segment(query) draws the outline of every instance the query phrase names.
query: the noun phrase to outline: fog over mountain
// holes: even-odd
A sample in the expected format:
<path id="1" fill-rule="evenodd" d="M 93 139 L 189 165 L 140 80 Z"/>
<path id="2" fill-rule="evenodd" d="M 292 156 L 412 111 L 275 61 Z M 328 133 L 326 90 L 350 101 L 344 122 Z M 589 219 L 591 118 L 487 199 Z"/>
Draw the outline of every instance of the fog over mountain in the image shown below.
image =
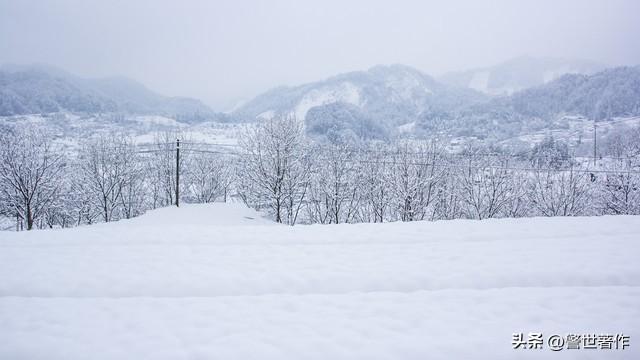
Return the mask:
<path id="1" fill-rule="evenodd" d="M 618 67 L 598 71 L 603 66 L 592 62 L 527 57 L 514 59 L 482 70 L 473 70 L 435 78 L 407 65 L 379 65 L 366 70 L 340 74 L 318 81 L 295 86 L 277 87 L 258 96 L 228 114 L 216 113 L 197 99 L 162 96 L 135 81 L 124 77 L 86 79 L 48 65 L 7 65 L 0 68 L 0 116 L 59 113 L 100 114 L 118 114 L 101 118 L 104 123 L 123 116 L 150 115 L 164 116 L 185 123 L 216 121 L 241 123 L 258 121 L 282 115 L 294 117 L 304 122 L 307 133 L 318 141 L 339 142 L 346 140 L 387 140 L 397 136 L 444 137 L 469 136 L 496 141 L 558 126 L 558 119 L 567 116 L 591 120 L 606 121 L 616 117 L 640 116 L 640 67 Z M 478 72 L 485 74 L 485 89 L 473 89 Z"/>
<path id="2" fill-rule="evenodd" d="M 0 63 L 45 63 L 54 65 L 86 78 L 106 77 L 117 75 L 135 79 L 161 94 L 198 98 L 217 111 L 227 111 L 240 101 L 247 101 L 275 86 L 309 83 L 341 73 L 364 70 L 380 64 L 405 64 L 437 78 L 446 73 L 488 67 L 523 55 L 591 60 L 611 66 L 640 64 L 640 47 L 634 45 L 640 32 L 640 2 L 632 0 L 591 1 L 563 0 L 420 1 L 408 0 L 328 0 L 317 2 L 282 0 L 259 1 L 157 0 L 102 1 L 88 0 L 0 0 Z M 480 73 L 473 84 L 482 86 L 484 77 Z M 493 90 L 494 72 L 489 82 L 489 90 Z"/>
<path id="3" fill-rule="evenodd" d="M 593 61 L 552 58 L 536 58 L 529 56 L 523 56 L 492 66 L 456 72 L 447 73 L 438 79 L 448 84 L 466 87 L 492 95 L 510 95 L 517 91 L 549 82 L 565 74 L 592 74 L 602 70 L 607 66 Z"/>
<path id="4" fill-rule="evenodd" d="M 188 121 L 196 121 L 214 118 L 215 112 L 198 100 L 184 97 L 167 97 L 150 90 L 136 81 L 123 77 L 115 77 L 88 79 L 79 77 L 57 68 L 46 65 L 7 65 L 0 68 L 0 116 L 62 112 L 103 113 L 118 113 L 157 115 L 164 115 Z"/>
<path id="5" fill-rule="evenodd" d="M 610 68 L 591 75 L 577 74 L 566 74 L 546 84 L 533 87 L 517 92 L 510 96 L 491 98 L 484 103 L 476 104 L 442 113 L 431 114 L 422 113 L 416 125 L 417 132 L 428 133 L 443 131 L 451 135 L 479 137 L 483 139 L 500 140 L 540 130 L 551 130 L 555 128 L 568 126 L 566 118 L 575 118 L 584 123 L 589 124 L 593 121 L 609 121 L 617 117 L 640 117 L 640 66 Z"/>
<path id="6" fill-rule="evenodd" d="M 401 113 L 408 114 L 447 109 L 470 102 L 482 100 L 484 96 L 474 91 L 445 85 L 416 69 L 402 65 L 379 65 L 368 70 L 342 74 L 320 81 L 292 87 L 279 87 L 260 95 L 234 111 L 235 115 L 242 117 L 270 117 L 274 114 L 292 112 L 298 119 L 304 119 L 311 108 L 333 103 L 346 103 L 355 105 L 377 116 L 386 117 L 388 121 L 400 125 L 408 120 Z"/>
<path id="7" fill-rule="evenodd" d="M 528 132 L 550 128 L 558 118 L 565 116 L 577 116 L 585 119 L 606 120 L 616 117 L 640 115 L 640 73 L 637 67 L 621 67 L 608 69 L 592 74 L 600 66 L 592 62 L 582 61 L 519 58 L 491 68 L 492 74 L 505 75 L 503 84 L 511 86 L 512 94 L 490 95 L 451 81 L 444 83 L 413 68 L 403 65 L 377 66 L 365 71 L 346 73 L 320 81 L 293 87 L 281 87 L 273 89 L 246 103 L 231 114 L 234 121 L 252 121 L 282 115 L 294 116 L 306 123 L 308 133 L 322 140 L 337 141 L 343 138 L 382 139 L 404 134 L 427 136 L 442 134 L 449 136 L 473 136 L 498 140 Z"/>

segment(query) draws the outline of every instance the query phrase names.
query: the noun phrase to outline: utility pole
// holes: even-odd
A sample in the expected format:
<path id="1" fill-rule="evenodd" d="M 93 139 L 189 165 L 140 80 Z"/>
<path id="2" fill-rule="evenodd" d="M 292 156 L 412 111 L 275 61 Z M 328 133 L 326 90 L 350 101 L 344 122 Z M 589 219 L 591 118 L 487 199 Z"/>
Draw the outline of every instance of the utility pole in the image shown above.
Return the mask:
<path id="1" fill-rule="evenodd" d="M 594 119 L 593 139 L 593 160 L 594 166 L 596 166 L 597 156 L 597 129 L 596 120 Z"/>
<path id="2" fill-rule="evenodd" d="M 176 144 L 176 184 L 175 195 L 176 199 L 175 203 L 176 207 L 179 207 L 179 189 L 180 169 L 180 141 L 181 140 L 177 139 Z"/>

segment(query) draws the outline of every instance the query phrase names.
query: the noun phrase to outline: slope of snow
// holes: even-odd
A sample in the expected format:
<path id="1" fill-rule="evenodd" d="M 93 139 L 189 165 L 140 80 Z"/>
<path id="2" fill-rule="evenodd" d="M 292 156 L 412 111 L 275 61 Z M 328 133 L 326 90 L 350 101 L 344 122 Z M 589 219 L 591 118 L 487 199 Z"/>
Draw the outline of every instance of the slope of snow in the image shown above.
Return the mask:
<path id="1" fill-rule="evenodd" d="M 488 92 L 489 86 L 488 87 L 489 82 L 490 72 L 488 71 L 480 71 L 475 73 L 474 73 L 468 85 L 469 88 L 482 92 Z"/>
<path id="2" fill-rule="evenodd" d="M 585 72 L 580 69 L 569 66 L 564 66 L 559 68 L 549 69 L 543 73 L 543 79 L 544 83 L 550 82 L 566 74 L 581 74 Z"/>
<path id="3" fill-rule="evenodd" d="M 157 116 L 148 115 L 144 116 L 140 116 L 134 117 L 134 121 L 146 126 L 147 127 L 152 128 L 157 125 L 159 125 L 178 128 L 187 126 L 187 125 L 178 121 L 174 119 L 161 116 Z"/>
<path id="4" fill-rule="evenodd" d="M 313 89 L 303 97 L 295 108 L 294 113 L 297 119 L 305 119 L 307 112 L 313 107 L 338 102 L 349 103 L 358 106 L 360 105 L 360 93 L 358 87 L 349 82 L 344 82 L 336 87 L 327 87 L 319 89 Z"/>
<path id="5" fill-rule="evenodd" d="M 275 223 L 262 217 L 258 212 L 239 203 L 211 203 L 207 204 L 183 204 L 178 208 L 173 206 L 152 210 L 141 216 L 133 219 L 125 220 L 112 224 L 106 224 L 109 226 L 128 226 L 132 225 L 139 226 L 156 226 L 159 224 L 177 224 L 180 226 L 196 226 L 200 225 L 209 226 L 232 226 L 255 225 L 275 225 Z"/>
<path id="6" fill-rule="evenodd" d="M 256 116 L 259 119 L 263 119 L 268 120 L 272 119 L 275 115 L 275 112 L 272 110 L 268 110 L 261 113 Z M 306 116 L 306 113 L 305 114 Z"/>
<path id="7" fill-rule="evenodd" d="M 238 204 L 213 204 L 160 209 L 133 220 L 62 230 L 0 234 L 0 359 L 376 359 L 468 359 L 555 358 L 559 355 L 549 350 L 512 350 L 512 332 L 631 334 L 631 347 L 625 350 L 563 350 L 562 359 L 605 358 L 637 358 L 640 354 L 634 340 L 640 329 L 640 262 L 640 217 L 544 218 L 345 225 L 275 226 Z"/>
<path id="8" fill-rule="evenodd" d="M 466 87 L 491 95 L 505 96 L 535 86 L 542 85 L 555 79 L 565 74 L 573 73 L 578 74 L 593 74 L 606 69 L 605 65 L 589 61 L 570 59 L 521 56 L 492 66 L 445 74 L 440 79 L 448 84 Z"/>
<path id="9" fill-rule="evenodd" d="M 415 99 L 415 93 L 433 94 L 433 91 L 427 87 L 413 74 L 402 71 L 403 72 L 389 74 L 385 79 L 385 85 L 390 88 L 397 99 L 395 101 L 410 101 Z"/>

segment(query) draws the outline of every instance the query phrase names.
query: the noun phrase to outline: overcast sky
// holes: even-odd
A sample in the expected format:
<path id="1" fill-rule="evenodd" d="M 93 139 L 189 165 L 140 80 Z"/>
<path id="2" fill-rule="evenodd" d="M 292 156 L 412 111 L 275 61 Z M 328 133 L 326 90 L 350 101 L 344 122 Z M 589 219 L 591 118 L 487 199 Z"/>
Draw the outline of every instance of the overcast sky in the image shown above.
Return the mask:
<path id="1" fill-rule="evenodd" d="M 0 63 L 48 63 L 86 77 L 124 75 L 136 79 L 162 94 L 198 97 L 218 110 L 224 110 L 236 101 L 249 98 L 276 85 L 291 85 L 321 79 L 341 72 L 366 69 L 377 64 L 401 63 L 415 67 L 429 74 L 438 75 L 444 72 L 494 64 L 521 55 L 590 59 L 613 65 L 640 64 L 640 0 L 552 0 L 470 1 L 286 0 L 185 0 L 177 1 L 155 0 L 0 0 Z"/>

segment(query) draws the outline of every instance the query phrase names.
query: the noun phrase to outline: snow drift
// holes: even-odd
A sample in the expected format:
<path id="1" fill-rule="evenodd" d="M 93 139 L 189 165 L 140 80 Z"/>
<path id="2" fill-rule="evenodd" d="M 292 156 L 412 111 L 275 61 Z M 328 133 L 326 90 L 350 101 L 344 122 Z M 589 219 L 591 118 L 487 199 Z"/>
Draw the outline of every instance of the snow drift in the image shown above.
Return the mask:
<path id="1" fill-rule="evenodd" d="M 640 216 L 577 218 L 536 218 L 346 225 L 274 226 L 253 211 L 236 204 L 213 204 L 160 209 L 133 220 L 71 229 L 0 234 L 0 359 L 303 359 L 473 359 L 550 358 L 559 356 L 550 350 L 512 350 L 511 333 L 623 333 L 631 336 L 631 347 L 625 350 L 564 350 L 561 358 L 637 358 L 639 354 L 634 339 L 640 329 L 640 243 Z"/>

